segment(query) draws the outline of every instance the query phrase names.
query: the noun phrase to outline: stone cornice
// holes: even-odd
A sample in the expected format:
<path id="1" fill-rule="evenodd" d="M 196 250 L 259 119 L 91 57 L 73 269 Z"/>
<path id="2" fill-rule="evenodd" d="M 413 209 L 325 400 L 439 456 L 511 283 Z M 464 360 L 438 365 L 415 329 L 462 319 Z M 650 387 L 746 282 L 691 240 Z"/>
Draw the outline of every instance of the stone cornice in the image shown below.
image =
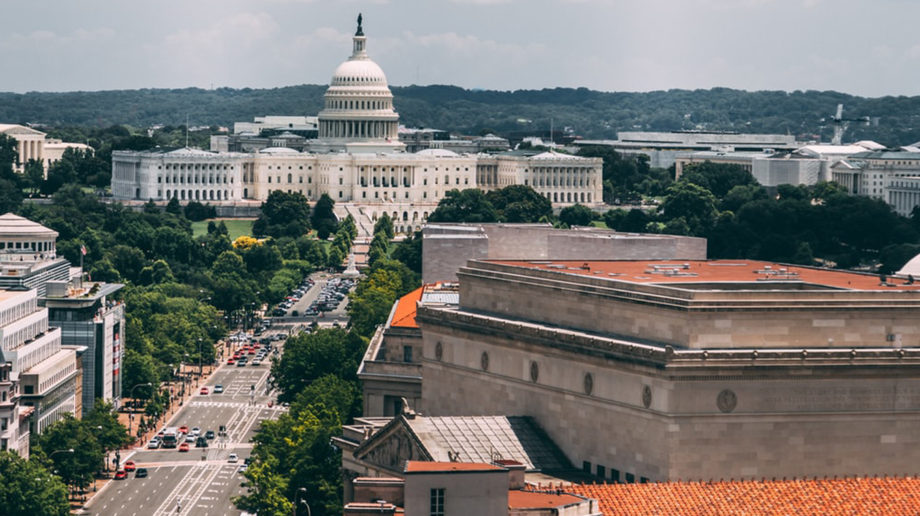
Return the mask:
<path id="1" fill-rule="evenodd" d="M 745 370 L 744 376 L 749 378 L 751 367 L 769 375 L 769 370 L 785 370 L 796 368 L 846 367 L 851 370 L 856 366 L 870 370 L 881 369 L 898 369 L 900 374 L 916 375 L 916 368 L 920 368 L 920 348 L 816 348 L 796 349 L 782 348 L 760 349 L 677 349 L 668 345 L 657 345 L 595 335 L 583 332 L 522 321 L 513 321 L 492 316 L 449 308 L 419 306 L 417 317 L 424 335 L 426 326 L 455 328 L 474 333 L 496 335 L 502 338 L 520 340 L 570 353 L 615 360 L 622 363 L 639 365 L 666 370 L 671 374 L 704 376 L 711 374 Z"/>

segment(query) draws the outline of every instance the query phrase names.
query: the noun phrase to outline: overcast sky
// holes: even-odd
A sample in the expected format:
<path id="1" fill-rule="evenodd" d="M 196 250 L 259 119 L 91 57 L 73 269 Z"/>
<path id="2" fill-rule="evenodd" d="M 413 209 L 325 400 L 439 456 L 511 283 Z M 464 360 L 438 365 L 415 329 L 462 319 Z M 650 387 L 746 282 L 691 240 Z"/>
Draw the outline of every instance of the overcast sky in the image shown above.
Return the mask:
<path id="1" fill-rule="evenodd" d="M 604 91 L 644 91 L 677 88 L 709 88 L 719 86 L 751 90 L 834 90 L 865 96 L 920 95 L 920 1 L 912 0 L 211 0 L 32 0 L 3 3 L 0 18 L 0 91 L 56 91 L 229 86 L 259 88 L 328 83 L 335 66 L 350 55 L 357 12 L 363 12 L 369 55 L 385 69 L 390 85 L 453 84 L 461 87 L 507 90 L 581 86 Z"/>

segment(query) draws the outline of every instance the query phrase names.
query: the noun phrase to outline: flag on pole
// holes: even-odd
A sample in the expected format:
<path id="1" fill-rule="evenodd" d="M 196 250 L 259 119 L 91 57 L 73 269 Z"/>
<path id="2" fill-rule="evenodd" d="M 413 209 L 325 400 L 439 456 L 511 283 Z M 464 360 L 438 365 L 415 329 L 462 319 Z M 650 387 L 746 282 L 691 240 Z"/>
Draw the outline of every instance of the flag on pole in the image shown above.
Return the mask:
<path id="1" fill-rule="evenodd" d="M 87 251 L 85 245 L 81 245 L 80 250 L 81 253 L 84 257 L 87 253 Z"/>

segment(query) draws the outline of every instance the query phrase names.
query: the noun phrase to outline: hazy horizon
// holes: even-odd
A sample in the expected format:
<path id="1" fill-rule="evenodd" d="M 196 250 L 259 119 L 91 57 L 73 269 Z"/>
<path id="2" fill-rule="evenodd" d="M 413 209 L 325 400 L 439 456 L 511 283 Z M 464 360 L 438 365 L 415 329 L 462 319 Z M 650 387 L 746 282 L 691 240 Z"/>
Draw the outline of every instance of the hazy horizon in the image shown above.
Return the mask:
<path id="1" fill-rule="evenodd" d="M 387 0 L 324 2 L 309 0 L 197 0 L 191 4 L 170 0 L 151 6 L 111 0 L 87 0 L 78 3 L 55 0 L 38 3 L 18 3 L 7 6 L 0 27 L 0 91 L 14 93 L 229 87 L 261 89 L 327 83 L 335 67 L 349 56 L 357 12 L 363 12 L 369 55 L 384 69 L 391 85 L 453 85 L 468 89 L 507 91 L 581 87 L 604 92 L 638 92 L 727 88 L 749 91 L 834 91 L 863 97 L 920 96 L 920 44 L 913 39 L 913 22 L 920 14 L 920 2 L 881 0 L 871 3 L 854 0 L 624 0 L 617 2 L 598 0 Z"/>

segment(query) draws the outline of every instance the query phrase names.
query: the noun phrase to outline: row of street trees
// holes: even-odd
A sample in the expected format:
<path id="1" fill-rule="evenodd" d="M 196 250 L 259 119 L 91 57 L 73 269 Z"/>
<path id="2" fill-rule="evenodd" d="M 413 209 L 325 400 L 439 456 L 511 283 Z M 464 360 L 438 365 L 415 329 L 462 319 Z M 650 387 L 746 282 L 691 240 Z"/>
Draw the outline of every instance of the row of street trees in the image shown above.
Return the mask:
<path id="1" fill-rule="evenodd" d="M 410 255 L 411 244 L 391 245 L 393 229 L 391 220 L 385 216 L 375 223 L 371 262 L 365 276 L 350 295 L 348 309 L 350 320 L 348 328 L 321 329 L 288 338 L 282 358 L 273 362 L 271 376 L 280 393 L 278 400 L 291 403 L 290 410 L 276 421 L 265 421 L 254 439 L 253 462 L 244 474 L 248 493 L 236 500 L 238 508 L 263 515 L 282 516 L 292 513 L 297 496 L 308 499 L 313 515 L 342 514 L 341 457 L 339 451 L 328 444 L 331 438 L 341 434 L 341 427 L 361 414 L 361 392 L 356 373 L 369 339 L 378 325 L 384 323 L 394 301 L 418 286 L 420 278 L 406 264 L 388 257 L 403 248 L 402 255 Z M 347 219 L 341 224 L 332 249 L 355 232 L 353 221 Z"/>

